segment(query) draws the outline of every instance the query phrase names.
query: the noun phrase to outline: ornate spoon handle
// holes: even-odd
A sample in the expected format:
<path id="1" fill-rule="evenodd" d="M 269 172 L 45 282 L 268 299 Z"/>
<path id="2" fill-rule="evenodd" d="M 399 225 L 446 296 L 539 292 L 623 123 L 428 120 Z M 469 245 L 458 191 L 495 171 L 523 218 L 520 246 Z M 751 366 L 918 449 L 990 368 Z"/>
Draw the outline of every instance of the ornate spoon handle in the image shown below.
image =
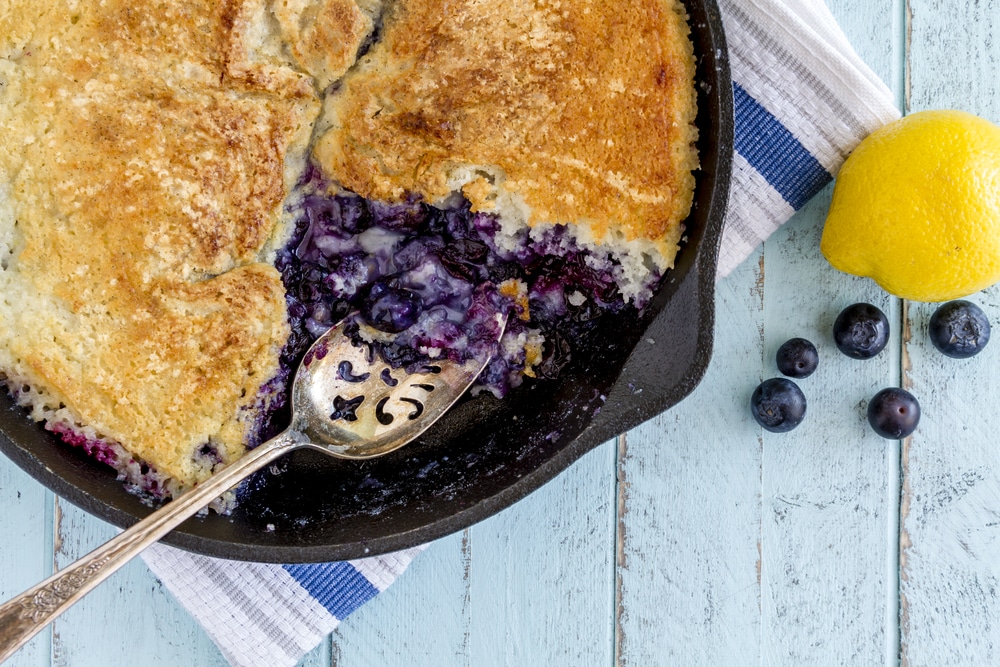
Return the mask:
<path id="1" fill-rule="evenodd" d="M 0 663 L 8 658 L 44 627 L 144 549 L 161 538 L 171 530 L 250 474 L 263 467 L 288 451 L 304 444 L 302 436 L 292 431 L 287 431 L 252 450 L 235 462 L 153 513 L 90 553 L 46 580 L 0 606 Z"/>

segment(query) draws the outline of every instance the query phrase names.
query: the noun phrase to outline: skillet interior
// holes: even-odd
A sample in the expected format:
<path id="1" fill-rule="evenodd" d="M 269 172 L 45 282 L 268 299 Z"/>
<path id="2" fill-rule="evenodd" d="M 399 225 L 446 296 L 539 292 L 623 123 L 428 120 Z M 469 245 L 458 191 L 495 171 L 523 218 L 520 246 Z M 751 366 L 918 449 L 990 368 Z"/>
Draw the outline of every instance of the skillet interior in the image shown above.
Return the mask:
<path id="1" fill-rule="evenodd" d="M 514 391 L 503 402 L 484 396 L 460 404 L 418 441 L 389 455 L 363 463 L 336 460 L 308 451 L 293 453 L 282 465 L 282 474 L 262 476 L 248 486 L 238 509 L 229 518 L 216 515 L 189 520 L 163 541 L 211 556 L 270 562 L 313 562 L 356 558 L 420 544 L 464 528 L 499 511 L 541 486 L 593 447 L 671 407 L 691 392 L 707 368 L 713 341 L 716 261 L 729 189 L 733 139 L 732 90 L 722 24 L 715 0 L 686 0 L 698 62 L 700 155 L 694 207 L 687 221 L 687 242 L 652 303 L 641 314 L 631 310 L 606 319 L 575 347 L 573 360 L 558 381 L 537 382 Z M 0 449 L 36 479 L 76 505 L 119 526 L 130 525 L 151 511 L 117 483 L 113 472 L 31 423 L 6 395 L 0 396 Z"/>

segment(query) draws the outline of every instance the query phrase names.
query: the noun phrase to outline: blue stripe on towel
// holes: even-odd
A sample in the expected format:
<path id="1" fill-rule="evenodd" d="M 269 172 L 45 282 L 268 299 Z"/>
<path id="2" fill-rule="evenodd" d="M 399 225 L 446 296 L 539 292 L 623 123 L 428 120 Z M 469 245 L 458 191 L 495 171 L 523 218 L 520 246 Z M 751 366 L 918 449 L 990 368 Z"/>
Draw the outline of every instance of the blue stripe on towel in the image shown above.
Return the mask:
<path id="1" fill-rule="evenodd" d="M 735 149 L 771 185 L 794 210 L 798 210 L 824 186 L 832 180 L 831 176 L 778 119 L 762 106 L 741 87 L 734 83 L 735 129 Z"/>
<path id="2" fill-rule="evenodd" d="M 295 564 L 282 566 L 301 586 L 336 618 L 342 619 L 379 593 L 378 589 L 353 566 L 345 562 L 335 562 L 319 564 Z"/>

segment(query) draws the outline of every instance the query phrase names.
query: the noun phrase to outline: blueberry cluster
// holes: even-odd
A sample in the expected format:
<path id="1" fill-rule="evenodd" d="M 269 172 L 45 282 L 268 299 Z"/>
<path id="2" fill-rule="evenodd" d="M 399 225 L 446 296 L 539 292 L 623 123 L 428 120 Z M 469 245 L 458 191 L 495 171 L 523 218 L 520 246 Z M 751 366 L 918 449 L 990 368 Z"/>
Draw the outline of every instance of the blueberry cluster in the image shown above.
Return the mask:
<path id="1" fill-rule="evenodd" d="M 928 333 L 932 345 L 949 358 L 967 358 L 979 353 L 989 341 L 990 325 L 987 317 L 979 307 L 969 301 L 953 301 L 939 307 L 929 321 Z M 888 319 L 880 309 L 870 303 L 856 303 L 845 308 L 834 321 L 833 336 L 836 347 L 846 356 L 860 360 L 873 358 L 883 350 L 888 342 L 890 332 Z M 801 389 L 791 380 L 776 377 L 764 381 L 752 393 L 750 402 L 751 412 L 756 422 L 770 432 L 787 432 L 799 425 L 805 417 L 807 401 Z M 889 387 L 878 392 L 868 403 L 867 418 L 873 430 L 880 436 L 891 439 L 905 438 L 916 430 L 920 417 L 920 404 L 912 394 L 901 388 Z M 811 342 L 802 338 L 793 338 L 780 345 L 776 355 L 776 365 L 782 374 L 796 379 L 810 376 L 818 367 L 818 352 Z"/>

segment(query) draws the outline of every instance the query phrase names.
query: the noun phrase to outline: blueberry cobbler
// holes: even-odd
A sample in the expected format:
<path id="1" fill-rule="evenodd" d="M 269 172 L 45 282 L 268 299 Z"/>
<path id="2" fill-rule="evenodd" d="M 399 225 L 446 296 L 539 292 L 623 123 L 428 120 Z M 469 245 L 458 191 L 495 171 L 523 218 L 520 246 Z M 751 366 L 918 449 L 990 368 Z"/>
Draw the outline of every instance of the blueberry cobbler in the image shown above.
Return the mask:
<path id="1" fill-rule="evenodd" d="M 169 2 L 0 0 L 0 282 L 0 377 L 18 402 L 61 439 L 115 468 L 128 488 L 153 501 L 171 498 L 241 455 L 282 424 L 289 381 L 306 347 L 326 329 L 351 313 L 387 362 L 399 367 L 441 357 L 463 359 L 493 344 L 494 314 L 505 313 L 508 321 L 498 349 L 471 391 L 502 398 L 525 382 L 556 377 L 574 353 L 574 341 L 593 321 L 631 305 L 641 309 L 673 262 L 691 204 L 696 166 L 694 62 L 684 10 L 678 0 L 512 0 L 506 3 L 419 0 L 174 0 Z"/>

